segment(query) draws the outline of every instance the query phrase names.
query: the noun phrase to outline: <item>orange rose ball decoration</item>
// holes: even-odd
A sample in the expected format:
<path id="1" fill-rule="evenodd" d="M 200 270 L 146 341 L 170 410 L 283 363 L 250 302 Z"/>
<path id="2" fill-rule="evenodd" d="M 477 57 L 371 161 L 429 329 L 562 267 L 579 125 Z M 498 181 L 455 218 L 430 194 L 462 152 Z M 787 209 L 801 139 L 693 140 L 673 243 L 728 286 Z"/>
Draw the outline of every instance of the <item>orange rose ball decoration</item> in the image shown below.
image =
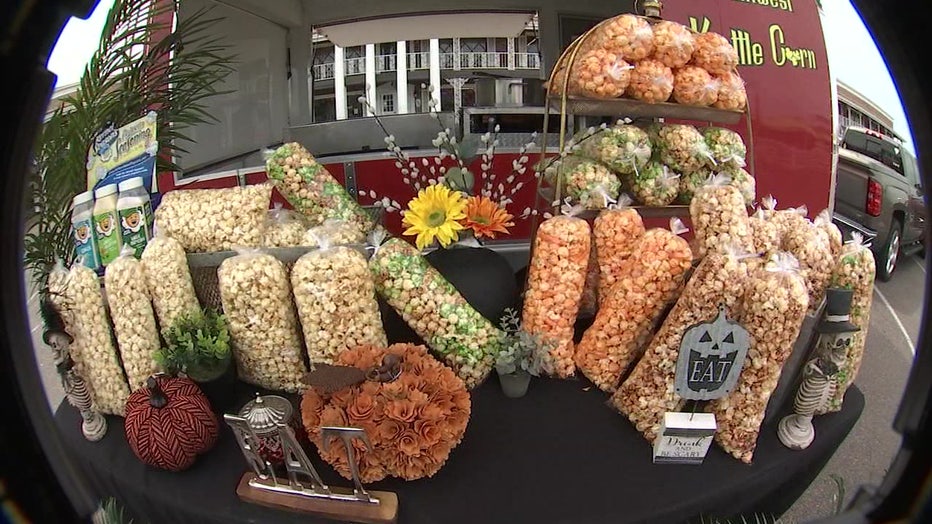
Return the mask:
<path id="1" fill-rule="evenodd" d="M 302 420 L 321 457 L 330 464 L 345 478 L 352 479 L 343 442 L 334 438 L 328 452 L 323 452 L 320 427 L 325 426 L 341 426 L 360 427 L 367 432 L 372 448 L 368 450 L 358 439 L 353 445 L 360 468 L 361 480 L 366 483 L 377 481 L 389 476 L 410 480 L 433 476 L 445 463 L 452 449 L 462 440 L 471 412 L 470 397 L 463 382 L 452 371 L 428 354 L 425 347 L 408 344 L 396 344 L 386 348 L 362 346 L 342 352 L 334 364 L 355 367 L 366 370 L 381 363 L 386 354 L 398 355 L 402 359 L 400 376 L 392 382 L 376 382 L 370 381 L 327 395 L 311 387 L 304 394 L 301 405 Z"/>

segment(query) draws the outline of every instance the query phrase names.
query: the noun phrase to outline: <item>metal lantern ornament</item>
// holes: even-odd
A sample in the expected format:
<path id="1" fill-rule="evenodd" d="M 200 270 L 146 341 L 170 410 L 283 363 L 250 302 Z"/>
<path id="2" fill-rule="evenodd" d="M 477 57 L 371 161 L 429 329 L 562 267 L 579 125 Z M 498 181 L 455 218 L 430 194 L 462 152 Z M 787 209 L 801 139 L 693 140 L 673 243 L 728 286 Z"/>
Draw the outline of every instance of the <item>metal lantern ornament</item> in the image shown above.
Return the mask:
<path id="1" fill-rule="evenodd" d="M 644 16 L 658 19 L 662 17 L 661 16 L 663 5 L 660 0 L 640 0 L 641 11 Z"/>
<path id="2" fill-rule="evenodd" d="M 250 428 L 258 438 L 258 449 L 256 450 L 263 459 L 273 464 L 281 464 L 284 458 L 278 427 L 282 425 L 291 425 L 293 417 L 293 407 L 290 401 L 284 397 L 273 395 L 262 396 L 257 393 L 256 398 L 243 406 L 239 412 L 239 416 L 246 420 Z"/>

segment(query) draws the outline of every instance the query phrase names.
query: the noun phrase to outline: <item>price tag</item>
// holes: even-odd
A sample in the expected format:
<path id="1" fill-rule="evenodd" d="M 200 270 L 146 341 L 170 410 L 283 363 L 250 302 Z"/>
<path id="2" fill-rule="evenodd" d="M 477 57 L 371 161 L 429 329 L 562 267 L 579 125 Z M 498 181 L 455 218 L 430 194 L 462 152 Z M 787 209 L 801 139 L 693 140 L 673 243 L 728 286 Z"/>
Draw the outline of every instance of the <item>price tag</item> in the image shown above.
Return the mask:
<path id="1" fill-rule="evenodd" d="M 653 463 L 658 464 L 688 464 L 697 465 L 702 463 L 708 451 L 717 427 L 714 415 L 709 413 L 693 413 L 667 412 L 664 416 L 664 422 L 653 446 Z"/>

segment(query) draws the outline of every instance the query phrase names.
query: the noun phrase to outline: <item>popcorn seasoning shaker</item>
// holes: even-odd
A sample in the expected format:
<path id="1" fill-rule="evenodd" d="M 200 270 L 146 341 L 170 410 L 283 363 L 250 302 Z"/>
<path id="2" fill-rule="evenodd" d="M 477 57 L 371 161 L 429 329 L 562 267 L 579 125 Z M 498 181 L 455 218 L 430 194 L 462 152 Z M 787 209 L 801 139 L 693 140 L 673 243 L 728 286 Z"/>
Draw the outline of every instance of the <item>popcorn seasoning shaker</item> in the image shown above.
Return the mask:
<path id="1" fill-rule="evenodd" d="M 292 425 L 293 415 L 293 407 L 290 401 L 284 397 L 273 395 L 267 395 L 263 396 L 257 393 L 256 398 L 243 406 L 239 412 L 239 416 L 246 419 L 250 427 L 254 431 L 260 442 L 258 452 L 262 459 L 270 463 L 274 466 L 282 466 L 284 459 L 281 443 L 277 430 L 278 424 Z"/>

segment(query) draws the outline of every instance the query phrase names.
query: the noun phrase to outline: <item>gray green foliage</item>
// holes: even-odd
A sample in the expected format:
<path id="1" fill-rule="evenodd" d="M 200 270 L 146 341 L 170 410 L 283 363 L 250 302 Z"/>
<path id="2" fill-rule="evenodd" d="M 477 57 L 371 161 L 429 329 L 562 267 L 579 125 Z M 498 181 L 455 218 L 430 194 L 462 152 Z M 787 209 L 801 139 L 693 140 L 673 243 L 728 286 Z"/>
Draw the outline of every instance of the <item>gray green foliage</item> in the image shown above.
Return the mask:
<path id="1" fill-rule="evenodd" d="M 213 309 L 209 309 L 202 313 L 189 314 L 179 318 L 165 333 L 165 345 L 152 356 L 162 369 L 173 376 L 183 372 L 195 381 L 209 381 L 222 375 L 229 365 L 231 354 L 230 338 L 228 325 L 224 316 Z"/>
<path id="2" fill-rule="evenodd" d="M 495 366 L 498 374 L 511 374 L 520 370 L 535 376 L 552 371 L 552 363 L 550 357 L 551 344 L 544 343 L 539 336 L 529 333 L 520 327 L 520 320 L 516 311 L 508 308 L 500 322 L 500 327 L 503 334 L 501 340 L 500 349 L 496 356 Z"/>

